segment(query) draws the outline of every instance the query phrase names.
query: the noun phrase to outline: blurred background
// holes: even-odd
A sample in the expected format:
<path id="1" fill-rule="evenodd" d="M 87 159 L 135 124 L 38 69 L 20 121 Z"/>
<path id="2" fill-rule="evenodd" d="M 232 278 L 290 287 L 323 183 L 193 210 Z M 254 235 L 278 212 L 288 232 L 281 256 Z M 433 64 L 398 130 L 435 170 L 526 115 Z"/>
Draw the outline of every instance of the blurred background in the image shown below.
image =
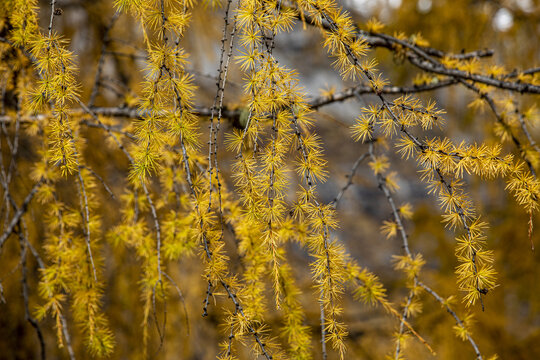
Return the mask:
<path id="1" fill-rule="evenodd" d="M 528 236 L 528 216 L 505 190 L 505 181 L 500 179 L 486 181 L 466 176 L 467 187 L 478 211 L 489 224 L 487 248 L 494 250 L 499 286 L 484 298 L 485 312 L 478 306 L 466 309 L 458 299 L 454 309 L 463 318 L 470 312 L 476 318 L 471 332 L 486 359 L 496 353 L 501 359 L 540 359 L 540 255 L 531 251 Z M 390 35 L 402 33 L 409 39 L 421 36 L 431 47 L 450 53 L 487 49 L 494 50 L 493 56 L 481 60 L 484 64 L 503 66 L 506 71 L 532 68 L 540 64 L 540 0 L 345 0 L 339 4 L 351 14 L 360 28 L 373 16 L 385 24 L 384 32 Z M 69 41 L 69 47 L 77 56 L 83 102 L 88 102 L 102 50 L 104 64 L 94 105 L 104 107 L 130 107 L 135 105 L 144 73 L 146 54 L 140 27 L 132 16 L 120 15 L 107 33 L 114 14 L 112 1 L 58 0 L 57 5 L 63 14 L 55 17 L 55 29 Z M 379 229 L 383 221 L 392 218 L 391 210 L 366 160 L 358 167 L 351 186 L 337 205 L 341 227 L 334 235 L 343 242 L 354 259 L 378 275 L 388 291 L 389 299 L 397 305 L 402 304 L 408 293 L 405 276 L 392 268 L 392 255 L 402 255 L 401 239 L 386 239 Z M 399 176 L 396 202 L 412 204 L 415 215 L 405 223 L 412 253 L 422 253 L 427 262 L 420 278 L 444 297 L 461 297 L 456 285 L 453 232 L 444 229 L 436 199 L 428 194 L 417 173 L 418 168 L 413 160 L 406 161 L 394 154 L 395 147 L 389 143 L 392 168 Z M 167 332 L 164 348 L 152 358 L 175 359 L 213 359 L 219 351 L 218 343 L 226 337 L 220 326 L 224 315 L 220 308 L 227 300 L 219 298 L 206 319 L 200 318 L 206 288 L 199 257 L 195 254 L 171 271 L 183 293 L 189 321 L 180 301 L 171 295 L 168 306 Z M 112 359 L 131 359 L 140 357 L 142 309 L 138 293 L 139 265 L 133 251 L 116 247 L 104 241 L 106 287 L 102 301 L 117 343 Z M 349 130 L 361 107 L 376 101 L 374 97 L 366 95 L 359 98 L 322 107 L 315 113 L 317 132 L 323 139 L 330 178 L 318 187 L 320 200 L 330 203 L 348 181 L 346 176 L 359 156 L 367 152 L 367 145 L 354 142 Z M 311 99 L 329 91 L 340 91 L 355 84 L 341 81 L 322 45 L 323 39 L 317 30 L 298 22 L 290 33 L 277 35 L 274 54 L 281 64 L 297 71 L 301 86 Z M 19 259 L 10 255 L 18 251 L 16 241 L 5 245 L 0 255 L 0 278 L 6 302 L 0 304 L 0 359 L 30 359 L 38 357 L 39 347 L 34 330 L 25 320 L 21 297 Z M 198 3 L 193 9 L 191 25 L 180 43 L 189 54 L 189 69 L 197 85 L 196 106 L 211 107 L 214 97 L 224 10 Z M 424 101 L 431 99 L 446 111 L 444 127 L 421 136 L 445 136 L 457 143 L 461 141 L 496 143 L 500 141 L 494 132 L 495 119 L 492 112 L 468 106 L 478 95 L 462 86 L 456 85 L 417 95 Z M 347 359 L 383 359 L 394 351 L 398 321 L 380 309 L 359 303 L 344 295 L 345 321 L 349 327 Z M 436 351 L 438 359 L 475 358 L 472 348 L 454 335 L 452 317 L 428 295 L 421 294 L 422 310 L 410 322 Z M 127 161 L 114 146 L 104 145 L 106 135 L 101 129 L 82 129 L 87 140 L 85 157 L 94 171 L 102 176 L 115 194 L 121 195 L 126 185 Z M 315 360 L 319 358 L 319 309 L 314 296 L 307 252 L 295 244 L 289 244 L 288 254 L 302 293 L 301 299 L 307 314 L 306 324 L 312 329 Z M 379 68 L 392 86 L 409 86 L 426 80 L 419 70 L 387 49 L 377 48 L 368 54 L 379 62 Z M 229 109 L 241 108 L 245 102 L 242 73 L 236 64 L 232 64 L 224 102 Z M 119 202 L 103 191 L 100 198 L 104 234 L 120 222 Z M 66 350 L 57 348 L 52 319 L 42 322 L 49 359 L 67 358 Z M 402 355 L 410 359 L 434 358 L 417 340 L 411 340 Z M 520 110 L 540 103 L 538 97 L 500 92 L 499 98 L 510 97 Z M 30 164 L 37 156 L 31 136 L 21 137 L 21 158 Z M 235 154 L 221 151 L 222 173 L 229 188 L 234 188 L 229 167 Z M 39 224 L 42 214 L 32 210 L 30 215 L 35 221 L 31 230 L 38 248 L 43 226 Z M 90 358 L 73 327 L 73 344 L 79 359 Z M 50 10 L 49 0 L 40 2 L 41 29 L 46 29 Z M 30 259 L 29 287 L 36 290 L 37 268 Z M 274 311 L 267 317 L 277 336 L 280 322 L 279 312 Z M 239 270 L 239 259 L 229 238 L 231 253 L 231 271 Z M 540 247 L 539 222 L 534 218 L 533 242 Z M 116 118 L 114 124 L 130 130 L 130 120 Z M 202 139 L 207 139 L 207 119 L 201 118 Z M 149 354 L 158 349 L 159 337 L 155 332 Z M 222 134 L 232 131 L 233 124 L 225 119 Z M 503 151 L 516 153 L 513 144 L 505 142 Z M 35 291 L 30 295 L 31 305 L 40 301 Z M 532 128 L 533 138 L 540 139 L 539 128 Z M 239 357 L 248 358 L 250 353 L 240 350 Z M 3 146 L 5 162 L 9 153 Z"/>

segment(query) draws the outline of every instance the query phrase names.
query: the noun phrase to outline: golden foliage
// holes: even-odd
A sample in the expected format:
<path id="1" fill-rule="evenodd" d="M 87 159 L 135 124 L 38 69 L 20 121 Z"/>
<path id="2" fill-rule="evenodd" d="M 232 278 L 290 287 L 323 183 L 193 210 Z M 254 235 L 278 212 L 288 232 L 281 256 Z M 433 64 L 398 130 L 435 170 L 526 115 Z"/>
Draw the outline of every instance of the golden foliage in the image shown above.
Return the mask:
<path id="1" fill-rule="evenodd" d="M 144 358 L 157 356 L 170 343 L 180 347 L 177 329 L 197 311 L 212 317 L 209 327 L 219 323 L 219 335 L 199 326 L 199 339 L 217 343 L 195 356 L 188 347 L 177 356 L 221 358 L 309 359 L 334 355 L 343 360 L 357 344 L 350 318 L 351 298 L 380 307 L 399 323 L 397 330 L 384 330 L 395 337 L 395 350 L 389 358 L 400 359 L 406 354 L 436 353 L 429 344 L 438 337 L 417 333 L 415 321 L 431 311 L 422 298 L 429 295 L 449 313 L 455 335 L 469 344 L 478 360 L 484 358 L 473 338 L 473 313 L 460 318 L 455 296 L 443 297 L 423 281 L 434 273 L 430 259 L 411 250 L 414 236 L 407 223 L 423 226 L 410 203 L 397 203 L 401 192 L 410 191 L 405 164 L 416 164 L 418 177 L 442 213 L 442 224 L 433 233 L 444 237 L 444 226 L 455 233 L 454 257 L 444 258 L 454 269 L 457 287 L 443 285 L 443 292 L 460 291 L 464 308 L 480 303 L 499 285 L 497 257 L 482 203 L 473 188 L 502 180 L 522 212 L 532 242 L 533 218 L 539 209 L 540 185 L 537 176 L 540 154 L 530 130 L 539 120 L 536 105 L 521 106 L 506 92 L 539 94 L 538 71 L 509 71 L 503 66 L 483 62 L 483 55 L 447 54 L 429 47 L 428 34 L 395 32 L 393 36 L 382 33 L 386 26 L 374 17 L 359 28 L 350 13 L 334 0 L 260 1 L 219 2 L 114 0 L 114 18 L 105 33 L 95 81 L 90 88 L 70 43 L 56 30 L 62 11 L 51 1 L 48 32 L 40 28 L 38 1 L 7 0 L 0 4 L 0 80 L 2 107 L 1 161 L 3 232 L 0 249 L 8 239 L 18 237 L 20 250 L 6 244 L 5 251 L 20 257 L 25 316 L 43 338 L 37 324 L 54 327 L 58 347 L 101 358 L 112 356 L 125 339 L 115 325 L 127 327 L 131 346 Z M 367 165 L 390 210 L 378 231 L 393 244 L 397 240 L 404 252 L 392 256 L 395 270 L 402 271 L 407 296 L 396 304 L 380 278 L 354 258 L 340 231 L 350 225 L 336 208 L 362 160 L 369 157 Z M 297 19 L 318 29 L 322 42 L 342 80 L 356 86 L 341 93 L 331 86 L 319 99 L 310 99 L 301 87 L 302 76 L 279 60 L 274 45 L 286 32 L 296 32 Z M 333 140 L 321 130 L 319 107 L 355 96 L 363 104 L 348 134 L 367 152 L 356 161 L 346 186 L 332 202 L 324 200 L 335 169 L 327 143 Z M 488 137 L 447 136 L 446 112 L 432 100 L 422 100 L 412 93 L 459 84 L 474 92 L 466 111 L 490 110 L 496 119 Z M 125 56 L 112 50 L 110 31 L 120 17 L 134 29 L 134 49 L 144 53 L 136 74 L 125 74 L 121 107 L 96 107 L 94 102 L 101 88 L 106 88 L 105 73 L 116 66 L 102 60 L 106 55 Z M 210 110 L 201 106 L 197 77 L 190 73 L 197 49 L 188 37 L 213 31 L 199 19 L 221 11 L 225 13 L 214 102 Z M 381 72 L 372 47 L 386 47 L 397 61 L 408 61 L 423 72 L 413 76 L 414 88 L 393 87 Z M 243 80 L 236 104 L 226 95 L 227 78 L 236 71 Z M 132 308 L 139 312 L 131 318 L 111 321 L 110 313 Z M 27 279 L 27 250 L 33 255 L 36 276 Z M 82 341 L 71 339 L 69 324 L 74 323 Z M 92 167 L 114 172 L 104 180 Z M 230 119 L 235 128 L 222 130 L 224 118 Z M 24 154 L 18 155 L 19 137 L 24 138 Z M 183 311 L 176 310 L 176 297 L 181 299 Z M 372 94 L 368 102 L 360 94 Z M 27 181 L 34 183 L 28 194 Z"/>

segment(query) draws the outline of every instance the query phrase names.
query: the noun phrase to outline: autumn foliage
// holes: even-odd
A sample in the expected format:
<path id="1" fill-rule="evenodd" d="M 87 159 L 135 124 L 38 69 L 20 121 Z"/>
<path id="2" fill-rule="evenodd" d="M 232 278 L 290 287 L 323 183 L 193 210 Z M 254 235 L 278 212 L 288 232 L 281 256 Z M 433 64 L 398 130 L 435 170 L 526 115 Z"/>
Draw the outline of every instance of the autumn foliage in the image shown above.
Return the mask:
<path id="1" fill-rule="evenodd" d="M 540 9 L 536 1 L 509 1 L 506 9 L 487 1 L 359 1 L 341 4 L 333 0 L 259 1 L 124 0 L 84 2 L 5 0 L 0 3 L 0 177 L 2 197 L 0 239 L 0 350 L 10 358 L 56 358 L 305 359 L 538 358 L 540 296 L 531 284 L 538 274 L 534 223 L 540 206 L 540 150 L 536 144 L 540 85 L 537 38 Z M 515 24 L 499 23 L 506 13 Z"/>

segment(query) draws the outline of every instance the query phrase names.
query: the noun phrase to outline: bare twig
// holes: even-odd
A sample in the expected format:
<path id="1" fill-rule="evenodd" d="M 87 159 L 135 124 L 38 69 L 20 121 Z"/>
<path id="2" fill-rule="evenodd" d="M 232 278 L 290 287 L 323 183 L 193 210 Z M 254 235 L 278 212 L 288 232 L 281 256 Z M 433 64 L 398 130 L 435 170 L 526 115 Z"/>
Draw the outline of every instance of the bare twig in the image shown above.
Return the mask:
<path id="1" fill-rule="evenodd" d="M 22 204 L 18 210 L 13 216 L 11 221 L 0 237 L 0 250 L 4 244 L 7 239 L 13 232 L 18 222 L 20 221 L 21 217 L 25 214 L 29 204 L 43 183 L 43 178 L 34 185 L 28 194 L 25 198 Z"/>
<path id="2" fill-rule="evenodd" d="M 348 179 L 347 183 L 342 187 L 340 191 L 332 201 L 330 204 L 334 206 L 334 208 L 337 208 L 339 202 L 348 188 L 353 184 L 353 179 L 357 170 L 357 169 L 361 162 L 369 156 L 369 154 L 361 154 L 357 159 L 353 165 L 349 174 L 346 175 L 347 179 Z"/>

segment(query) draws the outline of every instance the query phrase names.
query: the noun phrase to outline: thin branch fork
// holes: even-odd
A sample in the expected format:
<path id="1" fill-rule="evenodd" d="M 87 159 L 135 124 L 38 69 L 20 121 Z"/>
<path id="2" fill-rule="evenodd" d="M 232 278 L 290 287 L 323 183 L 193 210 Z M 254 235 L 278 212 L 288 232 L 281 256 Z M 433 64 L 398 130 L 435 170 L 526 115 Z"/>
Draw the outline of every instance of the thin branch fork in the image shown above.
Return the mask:
<path id="1" fill-rule="evenodd" d="M 447 57 L 462 60 L 478 57 L 487 57 L 493 55 L 493 50 L 479 50 L 468 53 L 458 54 L 447 54 L 439 50 L 421 47 L 385 34 L 368 32 L 357 29 L 357 34 L 371 47 L 382 47 L 387 48 L 391 51 L 395 51 L 396 45 L 405 47 L 411 51 L 407 53 L 408 60 L 414 65 L 425 71 L 444 75 L 458 79 L 470 80 L 503 89 L 524 93 L 540 94 L 540 86 L 527 83 L 506 81 L 505 79 L 512 76 L 516 71 L 500 79 L 480 74 L 476 74 L 470 73 L 456 69 L 448 68 L 432 57 L 442 58 Z M 307 14 L 302 14 L 310 25 L 317 26 L 317 22 Z M 332 24 L 323 22 L 321 25 L 325 30 L 333 31 Z M 537 68 L 526 70 L 526 74 L 534 74 L 540 70 Z"/>
<path id="2" fill-rule="evenodd" d="M 8 238 L 13 232 L 17 224 L 25 213 L 31 201 L 45 180 L 41 179 L 36 183 L 25 198 L 22 204 L 18 210 L 13 216 L 11 221 L 0 237 L 0 249 L 2 248 L 5 242 Z"/>
<path id="3" fill-rule="evenodd" d="M 381 174 L 377 174 L 376 177 L 379 189 L 383 192 L 391 208 L 392 214 L 399 230 L 402 241 L 402 246 L 408 258 L 412 260 L 414 258 L 409 246 L 409 239 L 401 215 L 391 192 L 387 187 L 385 179 Z M 431 295 L 435 300 L 441 304 L 454 319 L 457 325 L 464 328 L 464 324 L 457 314 L 437 292 L 419 280 L 418 274 L 414 274 L 414 286 L 419 286 Z M 407 321 L 407 313 L 413 297 L 413 292 L 411 291 L 407 299 L 407 303 L 403 311 L 402 320 L 401 318 L 399 333 L 402 334 L 404 330 L 404 321 Z M 467 339 L 473 348 L 476 355 L 476 359 L 481 360 L 483 357 L 478 346 L 471 335 L 467 334 Z M 372 160 L 376 160 L 373 149 L 373 143 L 369 143 L 369 152 L 368 154 Z M 400 351 L 400 343 L 398 340 L 395 353 L 395 358 L 398 359 Z"/>
<path id="4" fill-rule="evenodd" d="M 464 52 L 457 54 L 447 53 L 441 50 L 429 47 L 424 47 L 413 45 L 418 49 L 427 54 L 434 57 L 441 58 L 448 57 L 462 60 L 480 57 L 491 57 L 494 53 L 494 51 L 490 49 L 477 50 L 469 52 Z M 388 38 L 382 37 L 380 33 L 373 33 L 356 28 L 357 33 L 371 48 L 382 47 L 390 50 L 394 50 L 393 40 L 399 40 L 396 38 L 388 36 Z M 311 16 L 309 14 L 303 13 L 303 17 L 309 25 L 317 26 L 317 21 Z M 325 30 L 332 30 L 331 24 L 323 22 L 321 25 Z M 298 15 L 298 19 L 302 20 L 302 18 Z"/>

